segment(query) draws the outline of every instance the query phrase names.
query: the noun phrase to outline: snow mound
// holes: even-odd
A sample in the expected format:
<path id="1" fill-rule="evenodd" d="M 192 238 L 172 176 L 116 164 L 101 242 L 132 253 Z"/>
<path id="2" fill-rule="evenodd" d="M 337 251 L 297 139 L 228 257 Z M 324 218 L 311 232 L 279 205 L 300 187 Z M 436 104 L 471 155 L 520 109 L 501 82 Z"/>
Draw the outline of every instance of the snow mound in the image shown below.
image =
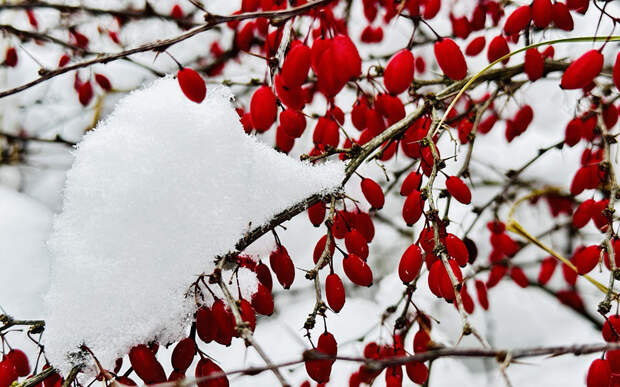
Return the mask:
<path id="1" fill-rule="evenodd" d="M 184 97 L 175 79 L 165 78 L 124 98 L 109 117 L 84 139 L 77 149 L 73 166 L 67 176 L 62 213 L 55 219 L 52 234 L 48 243 L 53 258 L 51 287 L 46 297 L 46 354 L 55 366 L 66 372 L 74 359 L 68 356 L 85 342 L 104 366 L 112 366 L 115 359 L 129 350 L 131 346 L 156 338 L 164 343 L 182 336 L 194 307 L 184 296 L 195 276 L 213 268 L 213 258 L 234 249 L 235 244 L 249 229 L 265 223 L 275 214 L 313 194 L 336 190 L 344 175 L 342 164 L 336 162 L 314 167 L 277 152 L 244 133 L 237 114 L 230 102 L 232 95 L 228 88 L 211 88 L 204 102 L 197 104 Z M 249 275 L 243 275 L 245 293 L 257 285 Z"/>

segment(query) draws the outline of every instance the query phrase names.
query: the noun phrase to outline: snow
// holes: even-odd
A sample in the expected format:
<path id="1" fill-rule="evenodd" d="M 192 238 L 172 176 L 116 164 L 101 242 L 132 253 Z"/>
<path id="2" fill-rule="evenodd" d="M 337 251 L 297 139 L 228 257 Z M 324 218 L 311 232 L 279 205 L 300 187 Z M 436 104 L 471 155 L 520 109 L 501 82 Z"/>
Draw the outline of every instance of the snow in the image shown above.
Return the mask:
<path id="1" fill-rule="evenodd" d="M 314 167 L 277 152 L 244 133 L 237 115 L 229 100 L 233 96 L 227 88 L 210 88 L 204 103 L 195 104 L 183 96 L 175 79 L 167 77 L 124 98 L 109 117 L 87 135 L 77 148 L 73 166 L 67 175 L 62 213 L 55 219 L 49 245 L 54 263 L 50 290 L 46 297 L 46 353 L 53 364 L 66 372 L 71 365 L 67 355 L 84 343 L 95 353 L 104 366 L 109 365 L 133 345 L 156 338 L 164 344 L 181 336 L 194 307 L 184 296 L 194 276 L 213 268 L 213 257 L 231 251 L 245 232 L 268 221 L 274 214 L 315 193 L 325 193 L 337 189 L 344 176 L 341 163 L 334 162 Z M 242 273 L 242 293 L 251 293 L 256 284 L 247 273 Z"/>
<path id="2" fill-rule="evenodd" d="M 2 220 L 0 226 L 0 306 L 8 314 L 16 318 L 22 319 L 39 318 L 42 305 L 42 296 L 47 289 L 50 268 L 48 255 L 45 246 L 45 241 L 50 231 L 52 218 L 51 212 L 44 206 L 25 195 L 3 187 L 0 190 L 0 212 Z"/>

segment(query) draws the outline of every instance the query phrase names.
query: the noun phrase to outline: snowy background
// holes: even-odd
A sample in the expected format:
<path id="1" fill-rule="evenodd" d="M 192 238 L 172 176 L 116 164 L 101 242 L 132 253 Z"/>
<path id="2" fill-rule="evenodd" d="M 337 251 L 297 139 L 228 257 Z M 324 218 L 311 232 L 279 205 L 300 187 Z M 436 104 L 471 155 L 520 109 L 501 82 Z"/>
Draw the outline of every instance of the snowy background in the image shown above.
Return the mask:
<path id="1" fill-rule="evenodd" d="M 0 307 L 15 318 L 49 318 L 91 328 L 83 335 L 104 346 L 129 335 L 141 343 L 164 323 L 169 337 L 178 337 L 184 301 L 171 299 L 169 289 L 193 282 L 193 275 L 211 269 L 209 258 L 227 249 L 239 237 L 244 220 L 259 222 L 306 195 L 338 184 L 341 170 L 333 165 L 311 172 L 294 160 L 311 148 L 311 129 L 298 140 L 289 158 L 272 153 L 244 135 L 225 96 L 229 91 L 213 85 L 225 79 L 242 82 L 264 77 L 266 68 L 262 60 L 246 55 L 228 65 L 223 75 L 208 80 L 208 100 L 199 108 L 182 102 L 172 80 L 161 81 L 154 92 L 110 115 L 118 101 L 130 91 L 150 84 L 154 78 L 150 73 L 122 60 L 79 71 L 85 78 L 92 71 L 107 75 L 116 91 L 99 95 L 106 134 L 89 134 L 77 155 L 70 146 L 31 141 L 24 162 L 0 166 Z M 490 310 L 483 313 L 478 304 L 470 321 L 495 348 L 511 348 L 601 342 L 600 332 L 593 324 L 536 287 L 522 289 L 507 278 L 490 291 Z M 562 140 L 566 123 L 573 117 L 580 92 L 559 89 L 559 72 L 521 89 L 502 109 L 510 117 L 525 102 L 534 107 L 534 121 L 528 132 L 506 145 L 503 122 L 488 135 L 478 137 L 471 167 L 475 182 L 481 177 L 501 182 L 505 171 L 520 166 L 541 148 Z M 381 313 L 400 298 L 403 288 L 395 270 L 403 250 L 412 242 L 393 227 L 375 220 L 376 234 L 368 261 L 376 277 L 373 288 L 363 289 L 347 285 L 346 305 L 338 315 L 328 312 L 328 327 L 339 343 L 339 354 L 360 355 L 368 340 L 389 340 L 393 319 L 380 326 Z M 70 142 L 81 142 L 85 129 L 94 127 L 95 107 L 83 108 L 76 99 L 71 72 L 13 96 L 0 99 L 0 127 L 3 132 L 53 139 L 57 135 Z M 295 359 L 308 346 L 301 328 L 315 301 L 312 284 L 298 270 L 294 285 L 288 292 L 274 285 L 276 311 L 272 317 L 259 318 L 255 336 L 275 362 Z M 511 365 L 507 372 L 515 386 L 582 386 L 592 356 L 539 358 Z M 430 385 L 495 386 L 503 383 L 493 360 L 440 360 L 433 362 Z M 524 173 L 523 179 L 568 189 L 582 152 L 572 149 L 549 151 Z M 417 306 L 441 322 L 433 327 L 433 341 L 454 346 L 462 326 L 456 309 L 431 294 L 423 277 L 413 299 Z M 301 214 L 278 233 L 298 268 L 311 268 L 314 243 L 324 234 Z M 174 23 L 152 20 L 127 24 L 119 37 L 128 47 L 181 33 Z M 231 348 L 200 344 L 226 371 L 263 363 L 254 350 L 234 339 Z M 404 46 L 409 38 L 411 23 L 398 21 L 384 27 L 384 43 L 360 48 L 360 56 L 389 54 Z M 231 41 L 230 31 L 206 32 L 170 48 L 169 52 L 182 63 L 192 62 L 213 40 Z M 4 90 L 33 79 L 39 66 L 23 53 L 17 69 L 0 69 L 0 88 Z M 523 206 L 516 216 L 528 230 L 541 231 L 551 226 L 547 204 L 540 200 L 536 206 Z M 78 344 L 71 328 L 52 324 L 45 334 L 50 353 Z M 475 217 L 468 208 L 452 201 L 450 232 L 461 235 Z M 38 46 L 31 42 L 23 46 L 42 63 L 54 67 L 63 51 L 51 45 Z M 576 16 L 573 36 L 594 35 L 598 14 L 593 6 L 585 16 Z M 490 250 L 485 218 L 478 222 L 470 235 L 479 245 L 479 263 L 485 263 Z M 167 56 L 146 53 L 133 56 L 135 60 L 172 74 L 177 70 Z M 359 364 L 336 361 L 329 386 L 343 386 Z M 405 229 L 400 213 L 402 200 L 394 189 L 381 213 Z M 602 294 L 580 278 L 577 284 L 589 311 L 594 315 Z M 252 377 L 231 377 L 232 385 L 270 386 L 276 383 L 271 372 Z M 555 45 L 556 58 L 574 57 L 600 44 Z M 427 71 L 418 78 L 433 78 L 437 73 L 430 44 L 413 50 L 415 55 L 427 58 Z M 270 233 L 251 246 L 250 253 L 265 260 L 275 244 Z M 27 19 L 19 12 L 1 11 L 0 22 L 27 29 Z M 240 7 L 234 1 L 207 2 L 208 10 L 228 15 Z M 283 369 L 284 376 L 296 386 L 307 378 L 303 365 Z M 547 256 L 530 245 L 517 254 L 514 262 L 530 262 Z M 38 10 L 40 29 L 58 24 L 56 11 Z M 370 162 L 358 171 L 387 185 L 381 168 Z M 441 33 L 450 33 L 446 5 L 431 24 Z M 498 192 L 493 186 L 474 190 L 474 204 L 482 204 Z M 36 354 L 35 346 L 17 333 L 8 336 L 12 345 Z M 95 37 L 97 26 L 115 23 L 103 17 L 91 24 L 85 19 L 79 30 Z M 156 325 L 134 326 L 126 323 L 148 310 Z M 246 88 L 234 86 L 229 90 L 243 106 L 250 106 Z M 107 39 L 91 39 L 91 48 L 102 51 L 118 49 Z M 362 200 L 358 177 L 353 177 L 345 189 L 349 195 Z M 487 64 L 485 52 L 467 61 L 471 73 Z M 80 260 L 80 247 L 91 251 L 99 245 L 98 258 L 87 262 Z M 618 52 L 618 44 L 608 44 L 604 52 L 608 68 Z M 324 113 L 325 101 L 318 95 L 306 112 Z M 461 147 L 446 171 L 457 172 L 466 147 Z M 564 234 L 545 237 L 543 242 L 562 249 Z M 587 226 L 584 241 L 597 242 L 601 236 L 593 226 Z M 337 105 L 350 108 L 355 96 L 344 93 L 337 98 Z M 549 287 L 556 289 L 565 287 L 559 266 Z M 562 31 L 547 31 L 535 39 L 546 40 L 567 36 Z M 409 163 L 398 157 L 385 165 L 392 172 Z M 268 146 L 273 146 L 275 129 L 256 138 Z M 91 1 L 96 7 L 120 7 L 128 2 Z M 350 35 L 358 38 L 365 23 L 349 23 Z M 352 20 L 361 19 L 361 1 L 353 1 Z M 454 8 L 455 14 L 471 8 L 471 1 L 459 1 Z M 73 179 L 79 183 L 64 192 L 66 211 L 57 218 L 63 206 L 63 187 Z M 174 3 L 158 0 L 155 8 L 165 14 Z M 169 370 L 169 348 L 160 348 L 160 359 Z M 452 146 L 444 137 L 438 146 L 448 154 Z M 141 170 L 152 174 L 142 182 L 133 179 Z M 459 346 L 478 346 L 474 338 L 466 337 Z M 620 16 L 620 7 L 612 2 L 607 12 Z M 535 265 L 525 271 L 534 281 L 539 268 Z M 610 33 L 610 23 L 602 22 L 599 34 Z M 0 53 L 12 40 L 7 36 L 0 43 Z M 48 246 L 55 216 L 57 231 Z M 75 255 L 62 263 L 52 257 Z M 122 342 L 117 350 L 122 353 L 131 343 Z M 193 9 L 189 2 L 180 3 L 187 12 Z M 115 353 L 101 359 L 109 365 Z M 516 56 L 510 63 L 522 63 L 522 56 Z M 374 385 L 381 386 L 385 379 L 379 376 Z M 481 86 L 473 95 L 481 96 L 485 90 Z M 411 348 L 411 334 L 404 347 Z M 596 272 L 603 282 L 607 275 Z"/>

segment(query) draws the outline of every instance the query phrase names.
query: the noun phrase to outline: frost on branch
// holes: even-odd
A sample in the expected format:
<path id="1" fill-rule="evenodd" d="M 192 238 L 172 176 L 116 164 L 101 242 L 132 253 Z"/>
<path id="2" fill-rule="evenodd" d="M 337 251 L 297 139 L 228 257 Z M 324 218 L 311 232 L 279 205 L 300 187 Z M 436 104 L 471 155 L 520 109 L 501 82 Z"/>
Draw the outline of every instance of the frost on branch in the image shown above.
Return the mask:
<path id="1" fill-rule="evenodd" d="M 232 93 L 226 88 L 210 89 L 206 98 L 200 105 L 188 100 L 182 93 L 174 79 L 166 78 L 145 89 L 134 92 L 120 102 L 113 114 L 84 139 L 78 147 L 74 164 L 67 177 L 63 212 L 56 218 L 49 244 L 54 259 L 52 284 L 46 299 L 46 353 L 53 365 L 66 372 L 70 366 L 68 354 L 76 351 L 81 344 L 87 344 L 104 366 L 111 366 L 117 357 L 127 352 L 131 346 L 154 339 L 164 343 L 181 337 L 193 310 L 194 300 L 183 297 L 196 275 L 213 269 L 213 258 L 234 249 L 235 243 L 250 229 L 265 223 L 275 214 L 313 194 L 335 190 L 344 176 L 343 168 L 337 162 L 314 167 L 277 152 L 244 133 L 237 114 L 229 101 Z M 248 278 L 242 285 L 246 297 L 255 290 L 256 282 Z"/>

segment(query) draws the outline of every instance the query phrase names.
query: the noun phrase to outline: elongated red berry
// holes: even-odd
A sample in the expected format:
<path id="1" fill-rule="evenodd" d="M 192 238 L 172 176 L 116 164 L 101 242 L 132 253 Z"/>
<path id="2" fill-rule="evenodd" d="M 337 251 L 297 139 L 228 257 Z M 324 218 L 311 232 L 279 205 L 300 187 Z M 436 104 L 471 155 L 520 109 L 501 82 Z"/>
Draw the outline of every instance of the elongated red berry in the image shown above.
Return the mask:
<path id="1" fill-rule="evenodd" d="M 299 138 L 303 134 L 306 127 L 306 120 L 304 115 L 300 112 L 289 108 L 284 110 L 280 114 L 280 124 L 285 133 L 289 136 L 293 138 Z"/>
<path id="2" fill-rule="evenodd" d="M 586 383 L 587 387 L 606 387 L 610 385 L 611 370 L 609 364 L 607 360 L 599 359 L 595 359 L 591 364 L 588 370 L 586 379 Z"/>
<path id="3" fill-rule="evenodd" d="M 422 214 L 424 206 L 424 202 L 421 195 L 421 192 L 415 189 L 407 198 L 404 203 L 402 213 L 403 218 L 408 226 L 415 224 L 420 218 Z"/>
<path id="4" fill-rule="evenodd" d="M 262 132 L 267 131 L 276 120 L 277 112 L 276 98 L 272 91 L 272 89 L 265 85 L 258 88 L 253 95 L 250 104 L 250 111 L 253 125 L 257 131 Z"/>
<path id="5" fill-rule="evenodd" d="M 458 201 L 464 204 L 468 204 L 471 203 L 471 193 L 469 189 L 465 183 L 459 178 L 455 176 L 450 176 L 446 181 L 446 187 L 451 196 Z"/>
<path id="6" fill-rule="evenodd" d="M 361 188 L 362 192 L 372 208 L 377 209 L 383 208 L 385 200 L 383 192 L 381 188 L 374 180 L 367 178 L 363 178 L 361 182 Z"/>
<path id="7" fill-rule="evenodd" d="M 224 372 L 215 362 L 205 356 L 204 358 L 201 358 L 196 367 L 195 374 L 196 378 L 200 378 L 205 377 L 219 375 L 221 374 L 221 376 L 216 377 L 206 380 L 197 383 L 198 387 L 228 387 L 229 383 L 228 379 Z"/>
<path id="8" fill-rule="evenodd" d="M 538 278 L 538 282 L 544 286 L 551 278 L 557 266 L 557 259 L 554 257 L 548 257 L 542 260 Z"/>
<path id="9" fill-rule="evenodd" d="M 365 237 L 357 229 L 353 228 L 345 234 L 345 245 L 349 253 L 353 253 L 365 260 L 368 257 L 369 253 L 368 245 Z"/>
<path id="10" fill-rule="evenodd" d="M 412 361 L 405 364 L 406 373 L 410 380 L 417 384 L 421 385 L 425 383 L 428 378 L 428 369 L 424 363 Z"/>
<path id="11" fill-rule="evenodd" d="M 103 89 L 109 92 L 112 88 L 111 82 L 109 80 L 105 75 L 96 73 L 93 75 L 95 76 L 95 80 L 99 86 Z"/>
<path id="12" fill-rule="evenodd" d="M 177 19 L 181 19 L 184 17 L 184 13 L 183 10 L 179 4 L 175 4 L 172 8 L 170 15 L 172 18 Z"/>
<path id="13" fill-rule="evenodd" d="M 69 55 L 65 53 L 65 54 L 62 55 L 59 60 L 58 67 L 63 67 L 67 64 L 69 63 L 70 59 L 71 59 Z"/>
<path id="14" fill-rule="evenodd" d="M 467 65 L 464 57 L 459 47 L 452 39 L 445 38 L 436 42 L 434 46 L 434 52 L 438 65 L 446 76 L 454 80 L 461 80 L 467 75 Z"/>
<path id="15" fill-rule="evenodd" d="M 600 246 L 589 246 L 576 252 L 573 258 L 573 264 L 577 267 L 579 274 L 586 274 L 593 270 L 599 262 L 600 254 Z"/>
<path id="16" fill-rule="evenodd" d="M 196 331 L 199 337 L 203 342 L 207 343 L 211 342 L 214 338 L 216 334 L 217 330 L 212 312 L 210 308 L 203 306 L 197 310 L 196 315 Z"/>
<path id="17" fill-rule="evenodd" d="M 329 305 L 332 310 L 337 313 L 341 310 L 344 305 L 346 297 L 345 290 L 343 283 L 339 276 L 335 273 L 332 273 L 326 277 L 325 287 L 326 297 Z"/>
<path id="18" fill-rule="evenodd" d="M 592 219 L 595 203 L 594 199 L 587 199 L 579 205 L 574 213 L 572 222 L 574 227 L 578 229 L 584 227 L 588 223 L 590 219 Z"/>
<path id="19" fill-rule="evenodd" d="M 542 56 L 536 48 L 532 48 L 527 50 L 525 55 L 524 70 L 527 75 L 529 80 L 534 81 L 542 77 L 543 72 L 544 68 L 544 61 Z"/>
<path id="20" fill-rule="evenodd" d="M 285 84 L 289 87 L 297 87 L 302 85 L 306 79 L 311 65 L 311 49 L 304 44 L 298 43 L 291 48 L 284 60 L 281 73 Z"/>
<path id="21" fill-rule="evenodd" d="M 550 24 L 552 20 L 552 5 L 551 0 L 533 0 L 531 13 L 534 24 L 537 28 L 542 29 L 546 28 Z"/>
<path id="22" fill-rule="evenodd" d="M 320 226 L 324 219 L 325 218 L 326 210 L 325 204 L 321 200 L 315 204 L 309 207 L 307 211 L 311 223 L 316 227 Z"/>
<path id="23" fill-rule="evenodd" d="M 93 91 L 92 86 L 90 81 L 89 81 L 82 83 L 78 89 L 78 97 L 79 101 L 83 106 L 87 106 L 92 98 L 93 96 Z"/>
<path id="24" fill-rule="evenodd" d="M 410 50 L 404 48 L 393 56 L 386 67 L 384 73 L 384 83 L 388 91 L 394 95 L 402 93 L 409 88 L 414 78 L 414 58 Z"/>
<path id="25" fill-rule="evenodd" d="M 196 354 L 196 344 L 193 339 L 189 338 L 185 338 L 178 342 L 173 351 L 171 357 L 171 364 L 174 370 L 179 371 L 184 373 L 188 369 L 192 362 Z"/>
<path id="26" fill-rule="evenodd" d="M 456 236 L 452 234 L 448 234 L 445 239 L 445 243 L 448 255 L 455 259 L 459 265 L 459 266 L 464 267 L 468 263 L 469 257 L 469 253 L 465 244 L 461 239 Z"/>
<path id="27" fill-rule="evenodd" d="M 142 380 L 147 384 L 162 383 L 166 381 L 166 376 L 162 366 L 157 360 L 152 350 L 145 345 L 141 344 L 132 348 L 129 354 L 129 358 L 133 369 Z"/>
<path id="28" fill-rule="evenodd" d="M 510 50 L 506 40 L 503 36 L 499 35 L 494 37 L 489 44 L 487 52 L 487 58 L 490 63 L 510 53 Z M 504 64 L 508 63 L 509 59 L 508 57 L 502 61 Z"/>
<path id="29" fill-rule="evenodd" d="M 477 280 L 476 279 L 475 284 L 478 301 L 480 305 L 483 309 L 488 310 L 489 306 L 487 290 L 487 288 L 483 281 Z"/>
<path id="30" fill-rule="evenodd" d="M 572 17 L 568 8 L 566 4 L 558 1 L 553 4 L 552 9 L 552 18 L 555 25 L 557 28 L 567 31 L 572 31 L 574 27 L 574 23 Z"/>
<path id="31" fill-rule="evenodd" d="M 525 5 L 519 7 L 512 12 L 508 17 L 504 25 L 504 33 L 507 35 L 513 35 L 525 29 L 531 20 L 531 9 L 529 5 Z"/>
<path id="32" fill-rule="evenodd" d="M 286 289 L 290 288 L 294 280 L 295 276 L 295 268 L 293 263 L 285 247 L 280 245 L 270 255 L 270 264 L 271 268 L 274 272 L 280 284 Z"/>
<path id="33" fill-rule="evenodd" d="M 590 50 L 572 63 L 565 71 L 562 77 L 560 86 L 564 89 L 579 89 L 589 85 L 600 72 L 602 70 L 604 58 L 602 54 L 597 50 Z"/>
<path id="34" fill-rule="evenodd" d="M 22 351 L 18 349 L 12 349 L 7 353 L 6 358 L 13 363 L 17 372 L 18 376 L 27 376 L 30 372 L 30 367 L 27 355 Z"/>
<path id="35" fill-rule="evenodd" d="M 204 99 L 206 95 L 206 85 L 203 79 L 195 70 L 185 67 L 178 71 L 177 77 L 180 87 L 185 96 L 192 101 L 197 103 L 201 103 Z"/>
<path id="36" fill-rule="evenodd" d="M 18 58 L 16 49 L 14 47 L 10 47 L 6 49 L 4 64 L 10 67 L 14 67 L 16 66 L 18 62 Z"/>
<path id="37" fill-rule="evenodd" d="M 398 273 L 400 278 L 403 283 L 408 283 L 414 280 L 418 275 L 422 266 L 423 261 L 421 249 L 417 245 L 413 244 L 406 249 L 401 258 L 398 269 Z"/>
<path id="38" fill-rule="evenodd" d="M 5 359 L 0 362 L 0 387 L 9 387 L 12 383 L 18 379 L 18 375 L 17 371 L 13 362 L 5 358 Z"/>
<path id="39" fill-rule="evenodd" d="M 524 272 L 520 267 L 516 266 L 515 266 L 510 269 L 510 273 L 509 273 L 512 280 L 519 286 L 523 288 L 525 288 L 529 285 L 529 281 Z"/>
<path id="40" fill-rule="evenodd" d="M 412 170 L 403 181 L 401 186 L 400 193 L 403 196 L 408 196 L 415 190 L 419 190 L 421 185 L 422 179 L 422 175 L 418 172 Z"/>
<path id="41" fill-rule="evenodd" d="M 216 328 L 216 333 L 213 339 L 220 344 L 227 346 L 231 344 L 232 337 L 235 335 L 235 322 L 233 314 L 226 306 L 223 300 L 217 299 L 212 306 L 212 313 Z"/>
<path id="42" fill-rule="evenodd" d="M 253 332 L 254 332 L 256 325 L 256 316 L 255 311 L 250 302 L 242 298 L 239 302 L 240 305 L 239 308 L 242 320 L 248 324 L 248 328 Z"/>
<path id="43" fill-rule="evenodd" d="M 261 283 L 258 284 L 257 292 L 253 294 L 251 300 L 251 304 L 255 311 L 260 314 L 269 316 L 273 313 L 274 307 L 273 297 L 272 296 L 270 290 Z"/>
<path id="44" fill-rule="evenodd" d="M 345 273 L 351 282 L 359 286 L 363 286 L 368 287 L 372 285 L 373 281 L 373 276 L 372 272 L 370 268 L 364 260 L 358 256 L 354 254 L 348 254 L 343 261 L 343 266 Z"/>
<path id="45" fill-rule="evenodd" d="M 484 48 L 486 44 L 486 40 L 484 36 L 480 36 L 475 38 L 468 44 L 466 48 L 465 53 L 467 56 L 475 56 L 479 54 Z"/>
<path id="46" fill-rule="evenodd" d="M 493 265 L 490 271 L 489 272 L 489 276 L 485 285 L 486 285 L 487 289 L 493 287 L 498 284 L 501 279 L 505 276 L 508 270 L 509 269 L 505 266 L 501 265 L 497 264 L 499 265 Z"/>

